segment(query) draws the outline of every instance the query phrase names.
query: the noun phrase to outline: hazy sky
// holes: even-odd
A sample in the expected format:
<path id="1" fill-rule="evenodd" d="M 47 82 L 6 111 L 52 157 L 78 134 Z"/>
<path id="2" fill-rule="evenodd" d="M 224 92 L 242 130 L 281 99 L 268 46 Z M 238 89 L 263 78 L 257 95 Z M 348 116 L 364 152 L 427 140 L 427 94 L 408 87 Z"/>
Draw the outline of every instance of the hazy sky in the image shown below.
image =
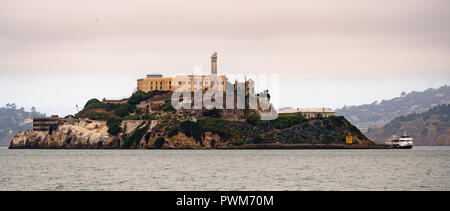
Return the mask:
<path id="1" fill-rule="evenodd" d="M 166 0 L 162 1 L 66 0 L 0 0 L 0 106 L 12 102 L 27 108 L 34 106 L 48 114 L 67 114 L 76 112 L 76 103 L 82 107 L 89 98 L 119 98 L 129 96 L 136 86 L 136 79 L 151 73 L 173 74 L 178 73 L 192 73 L 196 66 L 203 66 L 204 72 L 209 72 L 209 57 L 214 50 L 219 53 L 218 70 L 220 74 L 280 74 L 279 106 L 336 108 L 345 105 L 356 105 L 399 96 L 402 91 L 422 90 L 450 83 L 450 0 L 322 0 L 318 1 L 282 0 Z"/>

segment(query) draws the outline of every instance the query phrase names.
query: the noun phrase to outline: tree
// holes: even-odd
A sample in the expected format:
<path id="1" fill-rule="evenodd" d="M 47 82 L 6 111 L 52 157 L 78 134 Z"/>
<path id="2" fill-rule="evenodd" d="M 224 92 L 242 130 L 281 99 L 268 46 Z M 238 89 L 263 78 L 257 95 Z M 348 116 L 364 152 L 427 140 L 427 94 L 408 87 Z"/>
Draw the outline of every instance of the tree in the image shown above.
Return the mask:
<path id="1" fill-rule="evenodd" d="M 264 141 L 266 140 L 259 135 L 255 135 L 253 138 L 253 143 L 258 144 L 266 142 Z"/>
<path id="2" fill-rule="evenodd" d="M 221 112 L 221 110 L 214 108 L 213 109 L 207 110 L 202 113 L 203 116 L 210 117 L 220 118 Z"/>
<path id="3" fill-rule="evenodd" d="M 193 137 L 197 140 L 200 140 L 201 134 L 201 128 L 199 124 L 195 122 L 187 120 L 180 123 L 180 129 L 185 135 L 189 137 Z"/>
<path id="4" fill-rule="evenodd" d="M 401 97 L 405 97 L 406 95 L 407 94 L 403 91 L 401 94 Z"/>
<path id="5" fill-rule="evenodd" d="M 165 139 L 161 137 L 159 138 L 157 138 L 154 144 L 155 147 L 160 148 L 164 145 L 165 141 Z"/>
<path id="6" fill-rule="evenodd" d="M 258 121 L 261 118 L 256 114 L 251 114 L 253 115 L 248 115 L 246 118 L 246 122 L 254 126 L 257 125 Z"/>
<path id="7" fill-rule="evenodd" d="M 114 136 L 120 134 L 118 133 L 122 132 L 122 128 L 120 127 L 122 120 L 119 118 L 112 117 L 107 120 L 108 132 L 109 134 L 114 135 Z"/>
<path id="8" fill-rule="evenodd" d="M 103 105 L 98 99 L 94 98 L 90 100 L 85 104 L 85 105 L 83 110 L 87 110 L 91 109 L 98 108 L 102 107 Z"/>
<path id="9" fill-rule="evenodd" d="M 16 104 L 15 103 L 9 104 L 11 103 L 7 103 L 6 106 L 7 109 L 11 109 L 15 110 L 16 108 Z"/>
<path id="10" fill-rule="evenodd" d="M 126 116 L 130 113 L 134 111 L 136 107 L 135 105 L 125 104 L 120 104 L 116 110 L 115 109 L 115 114 L 121 117 L 125 117 Z"/>

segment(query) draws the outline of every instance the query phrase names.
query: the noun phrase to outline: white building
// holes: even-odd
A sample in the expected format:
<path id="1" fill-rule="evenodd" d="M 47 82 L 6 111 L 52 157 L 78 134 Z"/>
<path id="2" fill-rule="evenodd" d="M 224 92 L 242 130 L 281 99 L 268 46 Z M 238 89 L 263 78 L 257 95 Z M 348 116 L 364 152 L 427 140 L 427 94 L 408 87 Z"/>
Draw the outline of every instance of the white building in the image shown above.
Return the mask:
<path id="1" fill-rule="evenodd" d="M 304 117 L 309 118 L 315 118 L 319 114 L 323 117 L 328 117 L 333 116 L 335 115 L 335 111 L 324 108 L 295 108 L 291 109 L 287 109 L 277 112 L 280 114 L 292 114 L 301 113 Z"/>

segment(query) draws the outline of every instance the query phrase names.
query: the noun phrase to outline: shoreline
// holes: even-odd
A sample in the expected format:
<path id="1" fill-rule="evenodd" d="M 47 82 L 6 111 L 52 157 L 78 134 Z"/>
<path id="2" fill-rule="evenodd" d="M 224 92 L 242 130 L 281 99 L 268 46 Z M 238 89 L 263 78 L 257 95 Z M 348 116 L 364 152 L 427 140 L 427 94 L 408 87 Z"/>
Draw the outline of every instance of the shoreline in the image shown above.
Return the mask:
<path id="1" fill-rule="evenodd" d="M 392 147 L 388 145 L 373 145 L 351 144 L 244 144 L 242 145 L 236 145 L 218 146 L 214 148 L 145 148 L 131 149 L 134 150 L 237 150 L 241 149 L 244 150 L 259 150 L 257 149 L 266 150 L 289 150 L 304 149 L 308 150 L 315 149 L 374 149 L 392 149 Z M 88 149 L 97 150 L 128 150 L 130 149 L 116 148 L 97 148 L 93 147 L 85 148 L 68 148 L 46 147 L 22 147 L 18 148 L 12 147 L 7 148 L 10 149 L 49 149 L 72 150 L 90 150 Z"/>
<path id="2" fill-rule="evenodd" d="M 292 149 L 392 149 L 392 147 L 388 145 L 373 145 L 351 144 L 246 144 L 244 145 L 230 146 L 222 149 L 285 149 L 287 150 Z"/>

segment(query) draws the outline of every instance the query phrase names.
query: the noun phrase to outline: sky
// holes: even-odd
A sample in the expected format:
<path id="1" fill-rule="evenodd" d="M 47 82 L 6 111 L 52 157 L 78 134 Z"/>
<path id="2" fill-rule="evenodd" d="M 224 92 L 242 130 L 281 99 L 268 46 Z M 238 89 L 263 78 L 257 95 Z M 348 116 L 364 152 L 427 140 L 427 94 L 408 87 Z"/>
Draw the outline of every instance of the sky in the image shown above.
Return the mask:
<path id="1" fill-rule="evenodd" d="M 136 80 L 150 73 L 160 73 L 166 75 L 194 73 L 202 68 L 204 73 L 209 73 L 211 53 L 218 51 L 218 74 L 277 75 L 277 87 L 271 90 L 277 97 L 276 107 L 325 107 L 334 109 L 347 105 L 366 104 L 399 96 L 401 92 L 421 91 L 450 83 L 450 0 L 330 0 L 312 1 L 290 0 L 168 0 L 162 1 L 142 0 L 81 0 L 77 1 L 57 0 L 0 0 L 0 107 L 11 102 L 28 109 L 32 106 L 47 114 L 67 115 L 77 113 L 76 104 L 82 108 L 86 101 L 92 98 L 118 99 L 129 96 L 136 89 Z"/>

